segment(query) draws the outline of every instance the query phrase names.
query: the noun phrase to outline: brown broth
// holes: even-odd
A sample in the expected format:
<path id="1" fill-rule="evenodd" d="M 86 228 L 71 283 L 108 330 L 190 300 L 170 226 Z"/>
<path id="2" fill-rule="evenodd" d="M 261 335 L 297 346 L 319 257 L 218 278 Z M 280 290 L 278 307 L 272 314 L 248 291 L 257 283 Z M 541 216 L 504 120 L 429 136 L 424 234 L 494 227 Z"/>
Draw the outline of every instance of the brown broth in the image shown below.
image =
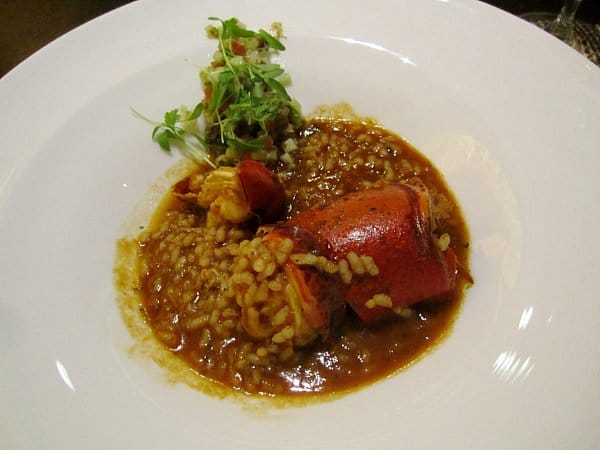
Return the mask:
<path id="1" fill-rule="evenodd" d="M 157 210 L 148 232 L 155 232 L 162 224 L 169 223 L 161 236 L 140 246 L 140 257 L 146 264 L 141 277 L 141 298 L 144 314 L 157 339 L 201 375 L 239 391 L 270 396 L 339 393 L 359 388 L 384 378 L 409 365 L 441 341 L 450 329 L 460 306 L 465 289 L 470 285 L 468 273 L 468 230 L 456 201 L 441 175 L 425 157 L 400 138 L 369 121 L 318 120 L 313 118 L 303 129 L 296 155 L 298 161 L 294 170 L 280 173 L 288 192 L 288 217 L 305 209 L 322 205 L 333 198 L 358 190 L 367 188 L 378 182 L 406 181 L 415 176 L 420 177 L 437 199 L 448 199 L 454 206 L 451 212 L 437 223 L 436 234 L 448 233 L 462 269 L 453 297 L 443 302 L 424 302 L 414 307 L 410 318 L 397 318 L 368 328 L 350 312 L 328 339 L 296 350 L 290 359 L 256 366 L 239 362 L 244 355 L 254 352 L 259 344 L 251 340 L 237 323 L 235 311 L 231 311 L 231 323 L 221 317 L 219 326 L 226 325 L 230 329 L 221 335 L 212 331 L 210 344 L 206 345 L 206 326 L 190 329 L 186 314 L 195 319 L 201 317 L 201 304 L 205 296 L 217 304 L 221 299 L 218 289 L 187 273 L 182 282 L 193 283 L 197 295 L 186 304 L 176 289 L 176 284 L 164 278 L 165 266 L 175 263 L 158 259 L 161 239 L 180 231 L 202 235 L 204 211 L 190 208 L 172 198 Z M 164 293 L 158 295 L 155 288 L 157 278 L 164 282 Z M 193 246 L 188 245 L 177 255 L 192 256 Z M 167 271 L 171 275 L 176 271 L 170 267 Z"/>

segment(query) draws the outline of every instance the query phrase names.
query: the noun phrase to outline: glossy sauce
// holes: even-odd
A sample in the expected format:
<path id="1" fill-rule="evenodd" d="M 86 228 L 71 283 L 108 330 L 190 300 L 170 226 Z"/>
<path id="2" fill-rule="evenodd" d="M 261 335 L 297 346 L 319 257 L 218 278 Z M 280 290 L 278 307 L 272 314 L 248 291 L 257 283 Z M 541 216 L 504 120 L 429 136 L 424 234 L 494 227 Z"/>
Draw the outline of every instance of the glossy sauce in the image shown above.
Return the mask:
<path id="1" fill-rule="evenodd" d="M 177 333 L 169 335 L 162 328 L 165 323 L 185 321 L 184 312 L 178 310 L 176 318 L 169 310 L 169 302 L 157 301 L 150 283 L 142 283 L 141 297 L 145 315 L 157 338 L 200 374 L 232 388 L 253 394 L 276 395 L 333 394 L 355 389 L 386 377 L 409 365 L 438 343 L 449 331 L 459 309 L 465 289 L 471 284 L 468 269 L 468 231 L 456 201 L 441 175 L 426 158 L 400 138 L 371 122 L 360 122 L 312 119 L 303 129 L 296 154 L 298 163 L 294 169 L 279 174 L 285 183 L 289 200 L 287 217 L 305 209 L 322 205 L 333 198 L 368 187 L 375 183 L 405 181 L 417 175 L 433 194 L 433 202 L 451 202 L 455 207 L 438 222 L 435 234 L 449 233 L 461 267 L 454 296 L 443 302 L 424 302 L 414 307 L 412 315 L 367 327 L 350 312 L 329 337 L 305 348 L 296 349 L 293 358 L 260 369 L 260 377 L 265 381 L 257 383 L 255 388 L 233 381 L 227 364 L 233 364 L 230 349 L 239 348 L 252 342 L 243 332 L 233 331 L 230 337 L 221 341 L 222 347 L 202 347 L 203 331 L 177 329 Z M 181 202 L 173 201 L 158 211 L 153 219 L 154 227 L 161 223 L 171 210 L 191 216 L 190 226 L 198 226 L 204 213 L 199 210 L 189 210 Z M 152 248 L 143 249 L 145 258 L 152 258 Z"/>

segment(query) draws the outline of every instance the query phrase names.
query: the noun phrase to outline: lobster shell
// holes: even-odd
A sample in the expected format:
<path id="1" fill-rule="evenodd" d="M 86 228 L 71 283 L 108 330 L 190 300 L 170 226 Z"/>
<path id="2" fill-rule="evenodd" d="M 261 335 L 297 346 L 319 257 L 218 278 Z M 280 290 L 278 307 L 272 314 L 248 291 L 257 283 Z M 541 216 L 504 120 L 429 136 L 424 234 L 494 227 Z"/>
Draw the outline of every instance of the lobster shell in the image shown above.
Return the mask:
<path id="1" fill-rule="evenodd" d="M 424 184 L 418 179 L 408 184 L 391 184 L 345 195 L 323 207 L 304 211 L 287 221 L 276 225 L 265 239 L 288 237 L 294 241 L 294 252 L 319 254 L 337 263 L 351 252 L 372 257 L 379 271 L 378 275 L 374 276 L 354 274 L 349 285 L 324 277 L 315 277 L 311 269 L 296 267 L 287 274 L 297 278 L 296 283 L 309 289 L 313 295 L 308 295 L 306 307 L 309 316 L 320 318 L 319 322 L 325 322 L 330 315 L 318 297 L 320 292 L 328 292 L 328 300 L 336 309 L 338 302 L 330 300 L 333 286 L 340 297 L 351 307 L 364 322 L 371 323 L 394 315 L 398 307 L 406 307 L 424 300 L 440 300 L 448 297 L 454 290 L 457 271 L 457 259 L 453 250 L 440 251 L 434 240 L 431 230 L 430 197 Z M 377 293 L 391 297 L 392 307 L 366 305 Z"/>

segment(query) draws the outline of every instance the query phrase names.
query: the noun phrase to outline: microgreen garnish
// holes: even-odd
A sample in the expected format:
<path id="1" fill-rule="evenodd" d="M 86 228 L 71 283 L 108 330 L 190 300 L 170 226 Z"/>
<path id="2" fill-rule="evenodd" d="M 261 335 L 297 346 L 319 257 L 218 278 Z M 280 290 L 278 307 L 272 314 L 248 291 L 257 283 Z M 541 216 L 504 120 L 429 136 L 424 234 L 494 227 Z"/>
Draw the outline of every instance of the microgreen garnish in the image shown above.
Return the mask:
<path id="1" fill-rule="evenodd" d="M 132 112 L 139 118 L 153 125 L 152 137 L 164 151 L 171 152 L 171 145 L 175 144 L 185 156 L 198 161 L 205 161 L 211 166 L 216 167 L 207 152 L 208 145 L 203 137 L 197 133 L 185 129 L 181 125 L 185 122 L 196 120 L 200 117 L 203 109 L 202 103 L 199 103 L 188 116 L 183 117 L 177 108 L 165 113 L 163 123 L 158 123 L 153 121 L 144 116 L 131 107 Z"/>
<path id="2" fill-rule="evenodd" d="M 220 26 L 208 25 L 207 30 L 208 36 L 218 39 L 218 49 L 211 64 L 199 72 L 204 91 L 204 100 L 196 105 L 192 112 L 184 117 L 178 109 L 165 112 L 163 123 L 152 122 L 136 112 L 135 114 L 154 125 L 152 136 L 164 151 L 169 152 L 174 143 L 190 156 L 196 159 L 211 159 L 218 164 L 229 164 L 242 157 L 243 153 L 262 151 L 267 152 L 276 159 L 281 143 L 294 135 L 302 121 L 299 103 L 289 96 L 285 86 L 290 78 L 280 65 L 271 62 L 271 55 L 280 51 L 285 51 L 285 47 L 278 38 L 261 29 L 257 32 L 248 29 L 235 18 L 225 20 L 209 16 L 209 20 L 219 22 Z M 204 135 L 191 130 L 183 124 L 200 118 L 204 118 Z"/>

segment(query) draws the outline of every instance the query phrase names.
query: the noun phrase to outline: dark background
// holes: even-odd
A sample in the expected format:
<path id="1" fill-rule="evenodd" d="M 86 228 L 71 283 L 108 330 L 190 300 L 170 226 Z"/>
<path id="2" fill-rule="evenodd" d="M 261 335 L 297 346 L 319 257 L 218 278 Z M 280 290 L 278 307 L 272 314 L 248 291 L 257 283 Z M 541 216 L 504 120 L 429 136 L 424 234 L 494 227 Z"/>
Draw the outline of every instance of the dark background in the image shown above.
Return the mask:
<path id="1" fill-rule="evenodd" d="M 0 0 L 0 77 L 37 50 L 71 29 L 115 8 L 131 2 L 131 0 Z M 540 11 L 559 12 L 563 0 L 485 0 L 485 2 L 517 15 L 529 11 Z M 600 0 L 584 0 L 576 17 L 587 22 L 596 24 L 600 23 Z"/>

